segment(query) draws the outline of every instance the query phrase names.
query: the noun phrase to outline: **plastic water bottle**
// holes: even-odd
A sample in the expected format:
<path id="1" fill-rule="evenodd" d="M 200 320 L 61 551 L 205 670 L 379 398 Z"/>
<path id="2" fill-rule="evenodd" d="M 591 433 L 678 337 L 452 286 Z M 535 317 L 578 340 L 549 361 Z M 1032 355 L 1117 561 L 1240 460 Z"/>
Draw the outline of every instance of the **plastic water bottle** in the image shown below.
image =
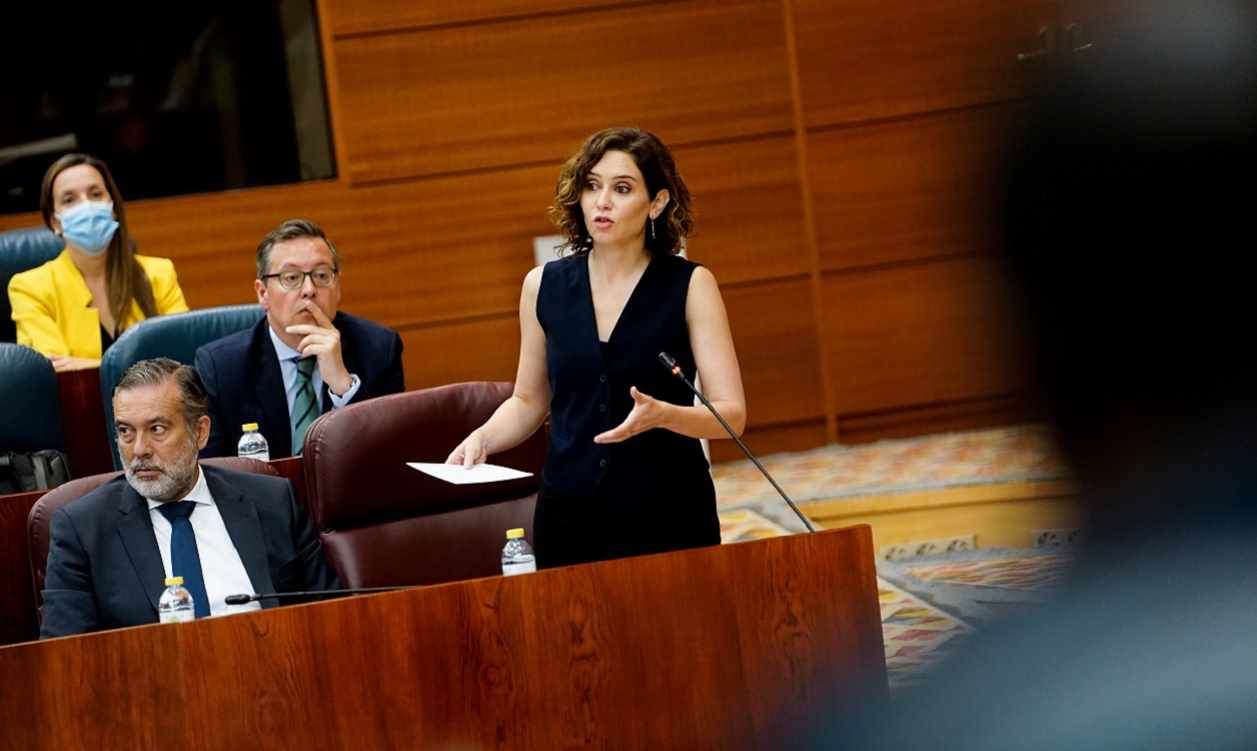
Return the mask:
<path id="1" fill-rule="evenodd" d="M 269 447 L 267 441 L 258 430 L 258 423 L 246 423 L 242 425 L 243 434 L 238 444 L 238 456 L 256 459 L 263 461 L 269 461 Z"/>
<path id="2" fill-rule="evenodd" d="M 504 576 L 536 572 L 535 558 L 532 548 L 524 538 L 525 532 L 523 528 L 507 529 L 506 536 L 507 541 L 502 552 L 502 570 Z"/>
<path id="3" fill-rule="evenodd" d="M 195 618 L 195 605 L 192 595 L 183 585 L 184 577 L 169 577 L 165 579 L 166 588 L 160 596 L 158 605 L 159 623 L 171 623 L 192 622 Z"/>

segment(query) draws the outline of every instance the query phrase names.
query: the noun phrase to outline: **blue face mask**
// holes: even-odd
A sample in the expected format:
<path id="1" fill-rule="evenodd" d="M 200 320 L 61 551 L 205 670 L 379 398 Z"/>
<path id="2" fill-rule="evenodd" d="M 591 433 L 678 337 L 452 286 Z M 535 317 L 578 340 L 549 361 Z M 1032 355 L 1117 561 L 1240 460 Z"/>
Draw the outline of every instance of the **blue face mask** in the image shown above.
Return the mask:
<path id="1" fill-rule="evenodd" d="M 67 242 L 91 255 L 98 255 L 104 252 L 120 224 L 113 217 L 113 203 L 109 201 L 98 202 L 83 201 L 56 215 L 62 226 L 62 232 Z"/>

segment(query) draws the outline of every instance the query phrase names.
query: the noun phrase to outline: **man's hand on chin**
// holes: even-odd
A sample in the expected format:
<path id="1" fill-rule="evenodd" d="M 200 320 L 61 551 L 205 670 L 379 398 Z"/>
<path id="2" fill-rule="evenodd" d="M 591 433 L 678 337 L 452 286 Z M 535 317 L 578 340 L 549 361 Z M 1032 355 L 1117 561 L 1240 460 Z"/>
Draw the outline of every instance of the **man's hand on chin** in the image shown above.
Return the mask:
<path id="1" fill-rule="evenodd" d="M 351 388 L 353 380 L 344 363 L 341 348 L 340 334 L 325 313 L 314 302 L 307 302 L 304 310 L 310 313 L 316 321 L 316 325 L 300 324 L 288 326 L 285 330 L 291 334 L 299 334 L 304 336 L 296 348 L 305 356 L 315 355 L 322 380 L 333 394 L 341 396 Z"/>

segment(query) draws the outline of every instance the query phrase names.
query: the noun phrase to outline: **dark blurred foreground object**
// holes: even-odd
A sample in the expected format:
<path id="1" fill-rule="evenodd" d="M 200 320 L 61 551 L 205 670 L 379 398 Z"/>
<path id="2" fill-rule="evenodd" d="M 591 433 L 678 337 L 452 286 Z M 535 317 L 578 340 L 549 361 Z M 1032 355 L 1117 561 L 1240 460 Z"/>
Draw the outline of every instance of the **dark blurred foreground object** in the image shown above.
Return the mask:
<path id="1" fill-rule="evenodd" d="M 841 748 L 1086 749 L 1248 749 L 1257 744 L 1257 470 L 1257 355 L 1253 343 L 1252 180 L 1257 173 L 1257 30 L 1252 3 L 1148 3 L 1068 67 L 1060 69 L 1031 107 L 1029 126 L 1009 150 L 1006 189 L 998 199 L 1009 278 L 1019 294 L 1012 310 L 1024 325 L 1037 388 L 1076 476 L 1089 518 L 1085 548 L 1069 582 L 1054 601 L 1020 622 L 1009 622 L 976 637 L 918 690 L 901 697 L 888 713 L 841 720 L 817 736 L 817 746 Z"/>

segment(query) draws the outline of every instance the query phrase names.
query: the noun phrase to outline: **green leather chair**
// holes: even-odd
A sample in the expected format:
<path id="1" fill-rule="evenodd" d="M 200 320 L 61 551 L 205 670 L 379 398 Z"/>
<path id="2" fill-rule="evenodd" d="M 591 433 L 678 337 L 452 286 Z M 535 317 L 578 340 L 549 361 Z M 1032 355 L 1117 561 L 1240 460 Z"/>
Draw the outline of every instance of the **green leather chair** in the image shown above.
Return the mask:
<path id="1" fill-rule="evenodd" d="M 16 342 L 16 332 L 7 290 L 10 279 L 16 274 L 37 267 L 59 255 L 64 247 L 63 241 L 49 230 L 40 227 L 10 231 L 0 233 L 0 342 Z"/>
<path id="2" fill-rule="evenodd" d="M 103 355 L 100 367 L 101 392 L 107 433 L 115 467 L 121 470 L 121 462 L 117 451 L 112 406 L 113 389 L 125 370 L 136 362 L 155 357 L 168 357 L 182 363 L 193 365 L 196 350 L 203 345 L 238 331 L 252 327 L 264 314 L 260 306 L 255 304 L 217 307 L 158 317 L 145 320 L 125 331 Z"/>

